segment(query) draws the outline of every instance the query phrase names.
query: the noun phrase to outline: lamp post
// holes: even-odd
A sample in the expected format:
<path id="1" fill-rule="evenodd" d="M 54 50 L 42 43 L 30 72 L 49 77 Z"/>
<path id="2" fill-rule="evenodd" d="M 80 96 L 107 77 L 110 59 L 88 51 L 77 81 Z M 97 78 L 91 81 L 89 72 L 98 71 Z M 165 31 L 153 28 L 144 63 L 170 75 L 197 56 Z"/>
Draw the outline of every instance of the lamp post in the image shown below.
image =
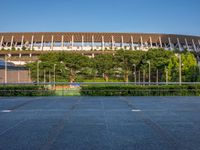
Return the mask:
<path id="1" fill-rule="evenodd" d="M 30 83 L 31 81 L 31 72 L 30 67 L 28 73 L 29 77 L 28 75 L 29 79 L 28 79 Z"/>
<path id="2" fill-rule="evenodd" d="M 139 68 L 138 78 L 139 86 L 140 84 L 140 70 Z"/>
<path id="3" fill-rule="evenodd" d="M 39 65 L 41 61 L 37 61 L 37 83 L 39 83 Z"/>
<path id="4" fill-rule="evenodd" d="M 145 80 L 146 76 L 145 69 L 143 69 L 143 83 L 145 86 Z"/>
<path id="5" fill-rule="evenodd" d="M 166 66 L 165 65 L 166 77 L 166 84 L 168 84 L 168 70 Z"/>
<path id="6" fill-rule="evenodd" d="M 181 65 L 182 67 L 181 54 L 179 54 L 179 83 L 181 86 L 182 82 L 182 71 L 181 73 L 182 70 Z"/>
<path id="7" fill-rule="evenodd" d="M 56 79 L 56 64 L 54 64 L 54 90 L 56 85 L 56 83 L 55 85 Z"/>
<path id="8" fill-rule="evenodd" d="M 44 68 L 44 83 L 46 83 L 46 70 Z"/>
<path id="9" fill-rule="evenodd" d="M 158 68 L 156 71 L 156 82 L 158 86 L 159 79 L 158 75 L 159 73 Z"/>
<path id="10" fill-rule="evenodd" d="M 147 62 L 149 65 L 149 85 L 151 82 L 151 65 L 149 59 Z"/>
<path id="11" fill-rule="evenodd" d="M 21 61 L 19 59 L 20 67 L 19 65 L 17 71 L 18 83 L 20 83 L 20 76 L 21 68 L 20 70 L 21 65 Z"/>
<path id="12" fill-rule="evenodd" d="M 3 70 L 5 70 L 4 79 L 5 80 L 4 83 L 7 83 L 7 56 L 5 54 L 5 58 L 4 65 L 5 69 Z"/>
<path id="13" fill-rule="evenodd" d="M 134 70 L 134 79 L 136 85 L 136 64 L 133 64 Z"/>

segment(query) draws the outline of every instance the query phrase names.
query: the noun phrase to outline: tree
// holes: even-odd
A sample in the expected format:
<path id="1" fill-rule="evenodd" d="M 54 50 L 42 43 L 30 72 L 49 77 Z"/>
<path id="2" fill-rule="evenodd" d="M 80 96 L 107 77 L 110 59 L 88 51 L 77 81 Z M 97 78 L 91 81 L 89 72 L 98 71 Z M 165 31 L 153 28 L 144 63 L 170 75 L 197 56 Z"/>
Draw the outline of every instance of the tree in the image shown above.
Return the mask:
<path id="1" fill-rule="evenodd" d="M 173 52 L 162 49 L 150 49 L 148 52 L 147 50 L 146 57 L 145 59 L 150 61 L 151 63 L 151 68 L 154 69 L 164 69 L 167 64 L 168 66 L 170 58 L 175 54 Z"/>
<path id="2" fill-rule="evenodd" d="M 177 80 L 178 78 L 178 74 L 179 68 L 178 70 L 179 66 L 179 58 L 175 55 L 173 55 L 170 59 L 167 67 L 168 71 L 168 81 L 175 82 L 179 81 Z"/>
<path id="3" fill-rule="evenodd" d="M 186 53 L 181 55 L 182 59 L 182 69 L 183 81 L 189 82 L 194 81 L 194 75 L 195 77 L 197 72 L 196 69 L 197 65 L 197 61 L 194 55 L 195 54 L 193 54 L 189 52 Z"/>
<path id="4" fill-rule="evenodd" d="M 99 74 L 103 74 L 104 79 L 107 83 L 109 79 L 109 75 L 113 73 L 113 71 L 115 64 L 116 64 L 114 60 L 114 56 L 111 54 L 103 54 L 96 56 L 93 60 L 94 64 L 93 62 L 93 68 L 97 69 L 97 70 Z"/>
<path id="5" fill-rule="evenodd" d="M 52 74 L 54 70 L 53 71 L 55 63 L 56 65 L 56 79 L 62 81 L 63 81 L 65 77 L 65 81 L 68 80 L 71 82 L 74 82 L 76 78 L 77 73 L 82 71 L 83 68 L 88 66 L 89 62 L 89 58 L 78 53 L 69 53 L 63 52 L 55 53 L 49 52 L 51 53 L 42 54 L 39 58 L 39 59 L 41 62 L 39 66 L 40 71 L 41 70 L 45 70 L 44 69 Z M 31 74 L 33 79 L 36 80 L 37 76 L 37 62 L 33 62 L 35 63 L 31 63 L 27 64 L 27 67 L 32 69 L 30 70 L 32 71 Z"/>
<path id="6" fill-rule="evenodd" d="M 139 65 L 142 60 L 143 57 L 145 53 L 144 51 L 138 51 L 125 50 L 121 50 L 117 51 L 117 52 L 115 56 L 118 68 L 122 68 L 124 76 L 124 81 L 127 82 L 129 81 L 129 75 L 132 69 L 133 69 L 133 67 L 134 63 L 137 67 Z"/>
<path id="7" fill-rule="evenodd" d="M 76 78 L 77 73 L 81 71 L 83 68 L 88 66 L 89 64 L 89 59 L 88 57 L 78 53 L 66 53 L 62 52 L 60 53 L 59 54 L 58 59 L 60 62 L 61 63 L 65 66 L 65 69 L 69 71 L 69 80 L 70 82 L 74 82 Z"/>
<path id="8" fill-rule="evenodd" d="M 156 78 L 156 82 L 159 76 L 161 80 L 166 76 L 162 77 L 164 76 L 162 76 L 165 71 L 166 71 L 165 69 L 168 65 L 170 61 L 170 59 L 173 55 L 174 57 L 174 52 L 162 49 L 163 48 L 160 48 L 156 49 L 149 49 L 144 56 L 142 60 L 143 60 L 142 63 L 142 67 L 143 69 L 147 69 L 148 67 L 147 61 L 150 61 L 151 67 L 151 80 L 153 80 L 155 81 Z"/>

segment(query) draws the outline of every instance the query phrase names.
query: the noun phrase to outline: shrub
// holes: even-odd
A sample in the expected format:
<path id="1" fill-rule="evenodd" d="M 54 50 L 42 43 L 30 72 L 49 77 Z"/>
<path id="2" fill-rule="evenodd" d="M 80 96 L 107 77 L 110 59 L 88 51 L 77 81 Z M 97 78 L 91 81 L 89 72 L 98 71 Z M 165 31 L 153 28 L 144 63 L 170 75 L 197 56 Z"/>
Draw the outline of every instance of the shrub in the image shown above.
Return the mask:
<path id="1" fill-rule="evenodd" d="M 50 91 L 50 90 L 44 88 L 44 86 L 32 85 L 1 85 L 0 88 L 0 96 L 46 96 L 55 95 L 54 91 Z"/>
<path id="2" fill-rule="evenodd" d="M 148 85 L 144 86 L 140 85 L 131 85 L 125 84 L 123 85 L 83 85 L 81 88 L 81 95 L 86 96 L 200 96 L 200 85 Z"/>

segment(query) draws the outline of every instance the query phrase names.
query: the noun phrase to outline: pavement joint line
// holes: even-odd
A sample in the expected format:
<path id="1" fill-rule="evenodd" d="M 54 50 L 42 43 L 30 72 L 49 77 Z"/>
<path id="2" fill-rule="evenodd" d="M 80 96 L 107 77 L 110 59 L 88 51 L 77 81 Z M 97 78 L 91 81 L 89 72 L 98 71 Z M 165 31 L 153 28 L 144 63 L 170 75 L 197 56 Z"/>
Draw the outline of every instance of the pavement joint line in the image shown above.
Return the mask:
<path id="1" fill-rule="evenodd" d="M 159 124 L 155 122 L 151 119 L 146 116 L 143 112 L 140 112 L 140 116 L 144 123 L 156 132 L 157 132 L 158 135 L 162 138 L 164 139 L 162 140 L 166 140 L 166 142 L 172 146 L 173 146 L 173 148 L 177 149 L 181 146 L 178 142 L 177 144 L 177 140 L 169 133 L 164 130 Z M 133 109 L 137 109 L 134 104 L 130 102 L 128 98 L 126 98 L 120 97 L 120 99 L 126 103 L 127 103 L 127 105 Z"/>
<path id="2" fill-rule="evenodd" d="M 112 131 L 111 133 L 110 131 L 108 121 L 106 118 L 106 115 L 105 106 L 103 101 L 102 98 L 100 102 L 103 110 L 104 123 L 106 128 L 107 135 L 108 134 L 109 135 L 113 135 Z M 112 147 L 113 143 L 112 139 L 109 138 L 109 142 L 110 146 L 109 144 L 111 150 L 112 150 Z"/>
<path id="3" fill-rule="evenodd" d="M 13 110 L 12 111 L 24 106 L 34 101 L 37 101 L 33 99 L 31 100 L 29 100 L 20 104 L 10 108 L 9 110 Z"/>
<path id="4" fill-rule="evenodd" d="M 0 136 L 4 135 L 6 133 L 11 130 L 15 128 L 27 120 L 25 119 L 17 123 L 13 126 L 9 128 L 8 128 L 2 132 L 1 131 Z"/>
<path id="5" fill-rule="evenodd" d="M 66 112 L 63 117 L 53 129 L 52 127 L 52 131 L 50 131 L 46 144 L 45 143 L 42 149 L 45 150 L 46 150 L 50 149 L 50 148 L 55 141 L 58 136 L 59 136 L 61 132 L 64 128 L 65 127 L 65 123 L 64 122 L 69 120 L 69 117 L 71 113 L 75 110 L 80 103 L 81 99 L 79 96 L 77 101 L 78 102 L 76 102 L 71 106 L 70 111 Z"/>

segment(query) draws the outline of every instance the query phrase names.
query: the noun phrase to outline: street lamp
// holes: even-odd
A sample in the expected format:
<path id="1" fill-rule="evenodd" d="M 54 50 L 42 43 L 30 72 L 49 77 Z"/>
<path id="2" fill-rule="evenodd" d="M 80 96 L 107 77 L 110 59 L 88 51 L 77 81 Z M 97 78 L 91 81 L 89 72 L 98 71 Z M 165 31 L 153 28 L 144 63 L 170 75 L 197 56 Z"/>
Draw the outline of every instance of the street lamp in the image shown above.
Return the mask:
<path id="1" fill-rule="evenodd" d="M 3 82 L 7 83 L 7 56 L 5 54 L 5 59 L 4 64 L 5 70 L 4 68 L 5 72 L 4 77 L 5 81 Z"/>
<path id="2" fill-rule="evenodd" d="M 182 82 L 182 71 L 181 73 L 182 67 L 181 69 L 182 63 L 181 58 L 181 54 L 179 54 L 179 83 L 181 86 Z"/>
<path id="3" fill-rule="evenodd" d="M 158 86 L 159 79 L 158 75 L 159 73 L 157 68 L 156 73 L 156 82 Z"/>
<path id="4" fill-rule="evenodd" d="M 39 65 L 41 61 L 37 61 L 37 83 L 39 83 Z"/>
<path id="5" fill-rule="evenodd" d="M 54 90 L 55 88 L 56 76 L 56 64 L 54 64 Z"/>
<path id="6" fill-rule="evenodd" d="M 46 70 L 44 68 L 44 83 L 46 83 Z"/>
<path id="7" fill-rule="evenodd" d="M 147 62 L 149 65 L 149 85 L 151 81 L 151 67 L 150 60 L 147 61 Z"/>
<path id="8" fill-rule="evenodd" d="M 168 70 L 166 66 L 165 65 L 166 77 L 166 85 L 168 82 Z"/>
<path id="9" fill-rule="evenodd" d="M 28 79 L 30 83 L 31 81 L 31 71 L 29 67 L 28 75 L 29 79 Z"/>
<path id="10" fill-rule="evenodd" d="M 143 69 L 143 83 L 145 86 L 145 80 L 146 76 L 145 69 Z"/>
<path id="11" fill-rule="evenodd" d="M 138 78 L 139 86 L 140 84 L 140 70 L 139 68 Z"/>
<path id="12" fill-rule="evenodd" d="M 133 64 L 134 70 L 134 79 L 136 85 L 136 64 Z"/>
<path id="13" fill-rule="evenodd" d="M 20 66 L 18 66 L 17 73 L 18 83 L 20 83 L 20 76 L 21 68 L 20 70 L 21 65 L 21 61 L 19 59 L 19 62 Z"/>

